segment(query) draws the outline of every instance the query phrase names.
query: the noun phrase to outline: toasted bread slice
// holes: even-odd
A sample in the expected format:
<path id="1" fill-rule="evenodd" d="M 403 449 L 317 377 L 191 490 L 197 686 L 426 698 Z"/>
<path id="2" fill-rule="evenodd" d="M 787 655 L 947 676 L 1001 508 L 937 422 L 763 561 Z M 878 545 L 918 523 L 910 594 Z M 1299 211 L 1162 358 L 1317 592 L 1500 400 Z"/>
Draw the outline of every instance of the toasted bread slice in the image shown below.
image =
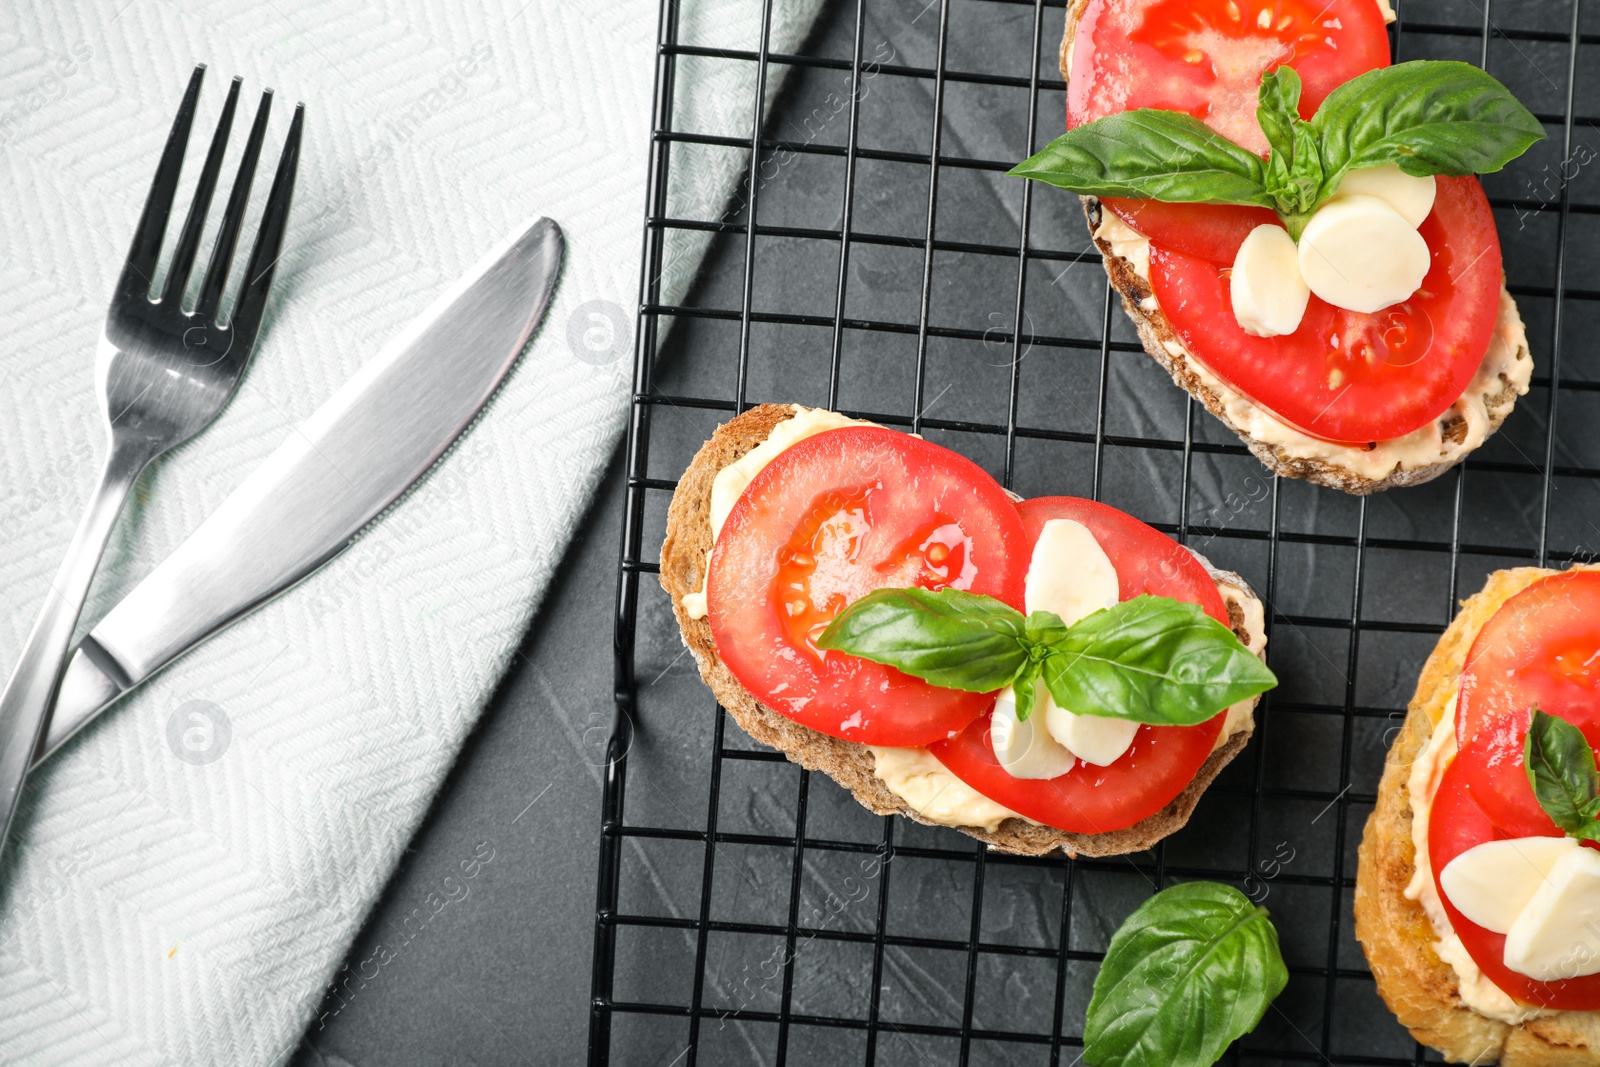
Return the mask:
<path id="1" fill-rule="evenodd" d="M 700 449 L 680 479 L 669 509 L 666 533 L 660 556 L 660 580 L 673 605 L 683 640 L 696 661 L 702 677 L 731 716 L 756 741 L 775 748 L 800 765 L 829 775 L 873 813 L 903 815 L 934 826 L 875 776 L 875 756 L 866 746 L 815 732 L 762 706 L 735 678 L 717 655 L 709 622 L 690 617 L 682 602 L 684 595 L 702 588 L 707 557 L 713 543 L 709 520 L 712 485 L 718 472 L 760 444 L 778 423 L 793 416 L 792 407 L 766 403 L 723 423 Z M 1067 833 L 1018 818 L 1005 819 L 992 831 L 976 826 L 956 828 L 1001 851 L 1038 856 L 1060 849 L 1071 855 L 1105 856 L 1146 850 L 1185 824 L 1206 787 L 1247 742 L 1253 727 L 1253 717 L 1207 760 L 1192 783 L 1163 810 L 1123 830 L 1093 835 Z M 1233 628 L 1244 642 L 1261 639 L 1248 631 L 1242 608 L 1230 601 Z M 1245 582 L 1236 575 L 1214 570 L 1212 576 L 1254 598 Z"/>
<path id="2" fill-rule="evenodd" d="M 1360 495 L 1429 481 L 1454 466 L 1497 429 L 1512 410 L 1517 396 L 1527 393 L 1532 363 L 1522 323 L 1513 300 L 1503 288 L 1493 344 L 1466 395 L 1432 424 L 1397 442 L 1378 442 L 1369 446 L 1339 445 L 1314 439 L 1290 428 L 1228 387 L 1193 358 L 1168 321 L 1139 262 L 1123 254 L 1102 232 L 1103 211 L 1096 197 L 1081 197 L 1091 234 L 1111 281 L 1148 354 L 1180 385 L 1241 438 L 1251 452 L 1273 472 Z M 1074 35 L 1089 0 L 1072 0 L 1058 59 L 1063 76 L 1068 79 Z"/>
<path id="3" fill-rule="evenodd" d="M 1439 1050 L 1449 1061 L 1477 1064 L 1501 1063 L 1502 1067 L 1547 1067 L 1600 1064 L 1600 1011 L 1565 1012 L 1512 1025 L 1480 1014 L 1462 1003 L 1456 972 L 1434 952 L 1437 938 L 1421 904 L 1403 895 L 1416 869 L 1408 781 L 1412 762 L 1423 749 L 1458 687 L 1462 665 L 1477 633 L 1507 599 L 1542 577 L 1556 572 L 1538 568 L 1517 568 L 1493 573 L 1482 591 L 1467 599 L 1425 664 L 1404 724 L 1390 751 L 1379 787 L 1376 806 L 1366 826 L 1360 847 L 1354 901 L 1356 935 L 1367 956 L 1380 996 L 1416 1039 Z"/>

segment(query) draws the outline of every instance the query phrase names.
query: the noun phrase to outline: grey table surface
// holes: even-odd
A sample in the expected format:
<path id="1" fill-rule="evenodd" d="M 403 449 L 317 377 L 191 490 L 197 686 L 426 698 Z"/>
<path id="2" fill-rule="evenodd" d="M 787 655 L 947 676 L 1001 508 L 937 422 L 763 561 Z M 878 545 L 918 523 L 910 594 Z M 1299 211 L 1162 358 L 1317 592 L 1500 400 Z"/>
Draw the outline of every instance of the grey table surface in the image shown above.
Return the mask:
<path id="1" fill-rule="evenodd" d="M 295 1060 L 309 1066 L 581 1063 L 586 1043 L 600 804 L 598 755 L 611 714 L 612 615 L 622 510 L 622 461 L 615 459 L 515 662 L 363 931 Z M 1552 429 L 1545 388 L 1526 399 L 1463 482 L 1470 506 L 1455 529 L 1456 475 L 1367 503 L 1293 481 L 1279 484 L 1277 528 L 1300 537 L 1280 544 L 1271 581 L 1266 533 L 1275 507 L 1250 456 L 1198 450 L 1185 477 L 1178 451 L 1107 447 L 1103 495 L 1143 518 L 1213 531 L 1190 542 L 1275 595 L 1277 612 L 1310 621 L 1273 636 L 1283 700 L 1342 713 L 1271 712 L 1253 758 L 1228 771 L 1187 832 L 1172 839 L 1168 859 L 1243 871 L 1249 866 L 1241 828 L 1258 766 L 1261 783 L 1371 796 L 1388 736 L 1451 602 L 1540 543 L 1545 503 L 1552 550 L 1581 551 L 1599 483 L 1588 478 L 1552 484 L 1516 464 L 1551 447 L 1556 463 L 1593 468 L 1589 392 L 1562 396 L 1577 412 Z M 664 598 L 651 580 L 641 587 L 638 663 L 644 724 L 629 760 L 630 817 L 695 828 L 703 811 L 713 705 L 680 647 Z M 1363 966 L 1347 921 L 1329 928 L 1332 907 L 1347 915 L 1348 897 L 1314 883 L 1336 869 L 1348 875 L 1369 802 L 1277 802 L 1262 814 L 1261 841 L 1294 843 L 1310 884 L 1276 886 L 1273 902 L 1291 964 Z M 1292 987 L 1258 1037 L 1276 1047 L 1315 1046 L 1291 1031 L 1331 1034 L 1334 1053 L 1410 1057 L 1414 1047 L 1363 980 L 1341 980 L 1334 1000 L 1317 978 Z M 1188 404 L 1143 355 L 1123 351 L 1109 361 L 1107 433 L 1231 445 L 1227 431 Z M 1492 42 L 1489 68 L 1539 111 L 1562 113 L 1569 8 L 1509 0 L 1494 7 L 1501 23 L 1546 34 L 1543 39 Z M 1552 212 L 1500 220 L 1506 263 L 1536 346 L 1549 350 L 1555 329 L 1583 341 L 1593 305 L 1570 302 L 1560 321 L 1545 288 L 1561 253 Z M 1004 423 L 1010 346 L 976 342 L 931 348 L 925 401 L 942 417 Z M 749 399 L 824 403 L 828 344 L 813 327 L 768 326 L 753 333 Z M 753 307 L 832 314 L 838 243 L 758 242 Z M 944 97 L 945 150 L 981 159 L 1016 158 L 1026 111 L 1015 90 L 959 84 Z M 1028 329 L 1059 337 L 1098 337 L 1106 304 L 1099 270 L 1031 263 Z M 933 300 L 941 320 L 983 329 L 1010 323 L 1016 265 L 958 256 L 940 259 Z M 956 240 L 1016 240 L 1016 195 L 997 173 L 947 168 L 940 191 L 938 234 Z M 670 394 L 725 396 L 738 343 L 735 322 L 681 322 L 660 359 L 659 387 Z M 850 315 L 915 322 L 922 251 L 862 245 L 850 261 Z M 915 339 L 880 333 L 846 351 L 841 407 L 906 414 Z M 955 6 L 984 19 L 950 27 L 951 69 L 1027 71 L 1033 12 L 1026 5 Z M 760 186 L 759 217 L 771 225 L 838 227 L 841 161 L 804 157 Z M 1025 424 L 1093 429 L 1093 417 L 1061 385 L 1098 372 L 1098 352 L 1047 350 L 1027 357 L 1021 401 Z M 875 164 L 857 174 L 857 227 L 921 233 L 927 174 L 921 163 Z M 924 153 L 932 108 L 925 80 L 880 78 L 862 99 L 863 124 L 877 146 Z M 866 53 L 914 66 L 932 62 L 939 25 L 924 0 L 876 0 L 867 6 Z M 810 70 L 792 77 L 767 125 L 801 138 L 843 142 L 829 94 L 848 89 L 848 72 Z M 671 910 L 697 898 L 699 853 L 683 864 L 664 846 L 632 855 L 623 886 L 632 906 Z M 1092 449 L 1033 441 L 1019 451 L 1013 484 L 1023 493 L 1087 492 Z M 1075 947 L 1096 948 L 1148 888 L 1129 875 L 1085 880 L 1073 902 Z M 1054 945 L 1050 878 L 1020 879 L 984 899 L 1008 930 Z M 671 410 L 655 419 L 649 474 L 674 478 L 723 412 Z M 797 775 L 773 771 L 743 783 L 724 809 L 763 832 L 782 832 Z M 631 996 L 685 974 L 683 937 L 618 951 L 618 975 Z M 690 303 L 738 308 L 745 260 L 737 236 L 715 245 Z M 812 787 L 812 820 L 838 838 L 872 840 L 877 822 L 826 782 Z M 1035 243 L 1077 251 L 1089 247 L 1071 197 L 1034 199 Z M 771 870 L 744 858 L 729 911 L 781 907 L 789 880 L 781 856 Z M 942 923 L 941 902 L 965 900 L 959 867 L 898 877 L 898 895 Z M 890 969 L 912 1006 L 938 1019 L 948 982 L 907 955 Z M 849 59 L 855 5 L 832 0 L 804 52 Z M 1016 974 L 995 976 L 1005 1004 L 980 1010 L 1017 1027 L 1046 1007 Z M 1485 182 L 1492 196 L 1519 196 L 1561 150 L 1548 141 L 1514 169 Z M 1406 37 L 1409 58 L 1479 58 L 1475 34 Z M 682 1039 L 629 1030 L 627 1062 L 668 1064 Z M 1467 0 L 1411 0 L 1428 21 L 1478 25 Z M 997 470 L 995 437 L 932 434 Z M 1591 346 L 1568 344 L 1564 375 L 1598 380 Z M 1356 651 L 1343 621 L 1353 611 L 1380 631 Z M 739 959 L 718 952 L 708 987 L 738 978 Z M 646 504 L 646 539 L 658 543 L 666 494 Z M 1061 94 L 1052 90 L 1041 103 L 1041 137 L 1052 134 Z M 1387 539 L 1380 549 L 1318 544 L 1310 538 Z M 854 964 L 816 962 L 818 974 L 848 979 Z M 1595 199 L 1588 171 L 1570 185 L 1573 199 Z M 469 882 L 458 878 L 462 862 L 492 854 Z M 1134 340 L 1120 312 L 1109 320 L 1114 341 Z M 1055 25 L 1041 39 L 1042 68 L 1051 69 Z M 729 1059 L 763 1060 L 752 1038 Z M 1595 52 L 1586 48 L 1576 70 L 1584 87 Z M 1437 544 L 1478 545 L 1456 559 Z"/>
<path id="2" fill-rule="evenodd" d="M 611 622 L 622 499 L 621 464 L 615 460 L 518 655 L 362 932 L 295 1061 L 304 1067 L 399 1067 L 408 1066 L 581 1063 L 586 1036 L 601 784 L 592 754 L 611 717 Z M 494 856 L 469 882 L 461 878 L 460 861 L 482 855 L 485 841 Z M 429 896 L 447 902 L 436 912 Z"/>

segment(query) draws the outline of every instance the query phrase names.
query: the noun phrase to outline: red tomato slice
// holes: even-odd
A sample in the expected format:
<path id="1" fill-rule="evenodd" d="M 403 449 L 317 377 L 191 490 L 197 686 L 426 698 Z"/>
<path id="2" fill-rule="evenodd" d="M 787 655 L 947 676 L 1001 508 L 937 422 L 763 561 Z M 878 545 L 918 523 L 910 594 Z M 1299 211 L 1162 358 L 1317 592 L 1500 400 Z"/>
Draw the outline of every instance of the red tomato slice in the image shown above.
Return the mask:
<path id="1" fill-rule="evenodd" d="M 1161 810 L 1190 783 L 1212 750 L 1226 718 L 1220 713 L 1204 723 L 1183 727 L 1141 725 L 1127 751 L 1107 768 L 1078 762 L 1068 773 L 1053 779 L 1018 779 L 1000 766 L 993 753 L 987 716 L 978 719 L 956 738 L 929 746 L 929 751 L 959 778 L 984 795 L 1025 816 L 1067 832 L 1098 833 L 1125 828 Z M 1117 569 L 1121 601 L 1147 593 L 1198 604 L 1213 617 L 1226 623 L 1226 609 L 1215 583 L 1189 551 L 1155 529 L 1105 504 L 1069 496 L 1027 500 L 1018 505 L 1031 545 L 1049 519 L 1074 519 L 1088 528 Z"/>
<path id="2" fill-rule="evenodd" d="M 1104 198 L 1101 203 L 1138 232 L 1165 249 L 1230 268 L 1245 238 L 1258 226 L 1265 224 L 1282 225 L 1277 214 L 1270 209 L 1240 205 L 1178 204 L 1151 200 Z"/>
<path id="3" fill-rule="evenodd" d="M 1542 579 L 1507 600 L 1477 635 L 1466 659 L 1458 698 L 1457 731 L 1463 787 L 1493 824 L 1513 837 L 1555 833 L 1555 824 L 1539 805 L 1525 774 L 1523 748 L 1534 705 L 1579 727 L 1592 746 L 1600 749 L 1600 571 L 1572 571 Z"/>
<path id="4" fill-rule="evenodd" d="M 1021 609 L 1028 558 L 1026 535 L 1012 500 L 984 470 L 956 453 L 904 433 L 876 427 L 848 427 L 817 434 L 785 450 L 753 479 L 726 519 L 714 548 L 708 580 L 709 618 L 719 656 L 745 688 L 769 708 L 811 729 L 860 743 L 915 747 L 951 736 L 992 706 L 993 696 L 938 688 L 883 665 L 815 647 L 815 638 L 845 605 L 880 587 L 956 588 L 993 596 Z"/>
<path id="5" fill-rule="evenodd" d="M 1503 961 L 1505 935 L 1493 933 L 1467 920 L 1451 903 L 1438 882 L 1440 872 L 1455 857 L 1473 847 L 1493 840 L 1519 836 L 1558 836 L 1554 831 L 1530 835 L 1499 832 L 1468 795 L 1469 770 L 1459 756 L 1446 770 L 1434 800 L 1429 822 L 1429 853 L 1436 889 L 1451 923 L 1474 962 L 1495 985 L 1522 1003 L 1564 1010 L 1585 1010 L 1600 1007 L 1600 974 L 1587 975 L 1550 983 L 1536 981 L 1508 968 Z"/>
<path id="6" fill-rule="evenodd" d="M 1384 20 L 1373 0 L 1090 0 L 1079 22 L 1071 58 L 1067 106 L 1068 128 L 1121 111 L 1153 106 L 1192 114 L 1230 139 L 1264 155 L 1268 145 L 1255 119 L 1261 73 L 1288 64 L 1303 80 L 1300 114 L 1308 119 L 1331 90 L 1359 74 L 1390 63 Z"/>
<path id="7" fill-rule="evenodd" d="M 953 739 L 928 746 L 930 752 L 956 776 L 987 797 L 1027 817 L 1069 833 L 1100 833 L 1123 829 L 1161 810 L 1188 785 L 1211 752 L 1226 716 L 1222 714 L 1195 726 L 1141 726 L 1128 750 L 1107 768 L 1078 762 L 1068 773 L 1053 779 L 1017 779 L 1000 766 L 993 753 L 987 717 L 979 718 Z"/>
<path id="8" fill-rule="evenodd" d="M 1502 273 L 1499 242 L 1491 211 L 1477 179 L 1439 176 L 1435 208 L 1419 229 L 1434 256 L 1420 290 L 1408 300 L 1370 315 L 1336 309 L 1312 295 L 1299 329 L 1292 335 L 1261 339 L 1245 333 L 1233 315 L 1227 267 L 1154 245 L 1150 257 L 1152 287 L 1167 317 L 1197 359 L 1239 391 L 1304 433 L 1338 443 L 1363 444 L 1397 438 L 1433 421 L 1462 396 L 1487 351 L 1498 312 Z"/>

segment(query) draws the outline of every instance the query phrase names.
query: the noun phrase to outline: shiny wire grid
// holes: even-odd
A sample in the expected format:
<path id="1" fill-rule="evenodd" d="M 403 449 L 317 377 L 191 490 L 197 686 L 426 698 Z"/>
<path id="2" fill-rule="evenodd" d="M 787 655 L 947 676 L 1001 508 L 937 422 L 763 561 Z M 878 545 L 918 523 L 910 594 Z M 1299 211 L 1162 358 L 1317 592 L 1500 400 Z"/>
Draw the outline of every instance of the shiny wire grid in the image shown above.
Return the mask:
<path id="1" fill-rule="evenodd" d="M 1495 568 L 1590 559 L 1600 537 L 1600 361 L 1592 353 L 1600 316 L 1600 194 L 1592 186 L 1600 39 L 1576 1 L 1403 0 L 1391 31 L 1396 59 L 1457 58 L 1487 66 L 1541 118 L 1550 137 L 1487 185 L 1536 361 L 1533 387 L 1501 431 L 1463 465 L 1428 485 L 1363 499 L 1268 476 L 1236 439 L 1177 389 L 1142 351 L 1098 264 L 1074 196 L 1005 178 L 1004 170 L 1060 132 L 1065 94 L 1055 61 L 1064 12 L 1059 0 L 836 0 L 794 55 L 770 50 L 775 0 L 765 0 L 761 41 L 727 42 L 693 18 L 692 0 L 663 0 L 616 622 L 616 720 L 611 729 L 602 813 L 589 1059 L 591 1063 L 1076 1063 L 1090 987 L 1111 932 L 1150 893 L 1171 882 L 1206 877 L 1240 887 L 1272 911 L 1292 977 L 1285 994 L 1223 1062 L 1401 1064 L 1427 1059 L 1379 1001 L 1351 927 L 1355 853 L 1385 759 L 1423 660 L 1457 606 Z M 1284 684 L 1261 705 L 1255 738 L 1209 790 L 1188 826 L 1148 853 L 1098 860 L 1024 859 L 989 853 L 962 834 L 868 814 L 832 782 L 752 743 L 714 703 L 679 641 L 655 563 L 674 482 L 718 421 L 766 400 L 821 405 L 923 434 L 972 457 L 1019 493 L 1092 495 L 1130 511 L 1249 580 L 1269 603 L 1269 658 Z M 702 159 L 736 153 L 746 179 L 719 216 L 691 217 L 677 198 Z M 706 127 L 687 85 L 706 85 L 735 64 L 755 69 L 756 90 L 733 128 Z M 710 234 L 710 255 L 683 306 L 661 304 L 662 265 Z"/>

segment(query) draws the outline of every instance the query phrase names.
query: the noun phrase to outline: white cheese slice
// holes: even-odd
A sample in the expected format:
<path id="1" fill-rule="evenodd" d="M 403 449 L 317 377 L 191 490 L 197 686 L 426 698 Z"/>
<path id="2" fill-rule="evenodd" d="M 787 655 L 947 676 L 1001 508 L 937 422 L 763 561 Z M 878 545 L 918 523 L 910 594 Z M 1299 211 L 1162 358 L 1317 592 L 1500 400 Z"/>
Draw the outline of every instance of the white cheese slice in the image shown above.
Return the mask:
<path id="1" fill-rule="evenodd" d="M 1087 527 L 1073 520 L 1053 519 L 1045 523 L 1031 555 L 1025 586 L 1025 607 L 1027 612 L 1051 611 L 1069 626 L 1097 610 L 1114 606 L 1119 600 L 1118 577 L 1111 561 Z"/>
<path id="2" fill-rule="evenodd" d="M 1345 175 L 1330 202 L 1356 195 L 1374 196 L 1388 203 L 1413 227 L 1420 226 L 1431 211 L 1436 196 L 1437 184 L 1433 176 L 1415 176 L 1404 173 L 1396 164 L 1391 163 L 1352 170 Z"/>
<path id="3" fill-rule="evenodd" d="M 1028 612 L 1043 610 L 1053 612 L 1069 625 L 1098 610 L 1114 606 L 1119 600 L 1119 581 L 1113 564 L 1088 528 L 1074 520 L 1054 519 L 1046 522 L 1034 547 L 1025 586 L 1025 606 Z M 1044 730 L 1065 751 L 1089 763 L 1105 766 L 1121 755 L 1130 744 L 1139 724 L 1117 719 L 1078 715 L 1057 706 L 1041 685 L 1038 690 L 1034 712 L 1024 727 L 1043 722 Z"/>
<path id="4" fill-rule="evenodd" d="M 1569 850 L 1553 865 L 1507 933 L 1503 958 L 1507 967 L 1538 981 L 1549 982 L 1600 972 L 1600 852 L 1580 847 Z"/>
<path id="5" fill-rule="evenodd" d="M 1311 292 L 1332 305 L 1361 313 L 1372 313 L 1406 299 L 1419 287 L 1432 261 L 1425 239 L 1388 203 L 1372 195 L 1352 195 L 1327 202 L 1311 216 L 1298 243 L 1298 261 L 1301 275 Z"/>
<path id="6" fill-rule="evenodd" d="M 1548 876 L 1556 862 L 1579 845 L 1575 839 L 1564 837 L 1532 837 L 1491 841 L 1462 852 L 1440 871 L 1440 885 L 1449 901 L 1470 921 L 1495 933 L 1506 934 Z"/>
<path id="7" fill-rule="evenodd" d="M 1045 728 L 1038 698 L 1049 699 L 1041 683 L 1036 688 L 1036 703 L 1027 721 L 1018 721 L 1014 689 L 1008 687 L 999 694 L 990 722 L 990 738 L 997 761 L 1012 777 L 1024 779 L 1049 779 L 1067 773 L 1075 763 L 1074 754 L 1055 740 Z"/>
<path id="8" fill-rule="evenodd" d="M 1101 766 L 1109 765 L 1126 752 L 1138 730 L 1139 723 L 1123 719 L 1076 714 L 1061 708 L 1050 700 L 1045 708 L 1044 722 L 1050 734 L 1068 750 L 1086 763 Z"/>
<path id="9" fill-rule="evenodd" d="M 1268 337 L 1292 334 L 1298 328 L 1312 292 L 1300 274 L 1297 245 L 1282 226 L 1263 224 L 1254 228 L 1241 244 L 1230 273 L 1230 295 L 1234 315 L 1241 328 L 1251 336 Z"/>

